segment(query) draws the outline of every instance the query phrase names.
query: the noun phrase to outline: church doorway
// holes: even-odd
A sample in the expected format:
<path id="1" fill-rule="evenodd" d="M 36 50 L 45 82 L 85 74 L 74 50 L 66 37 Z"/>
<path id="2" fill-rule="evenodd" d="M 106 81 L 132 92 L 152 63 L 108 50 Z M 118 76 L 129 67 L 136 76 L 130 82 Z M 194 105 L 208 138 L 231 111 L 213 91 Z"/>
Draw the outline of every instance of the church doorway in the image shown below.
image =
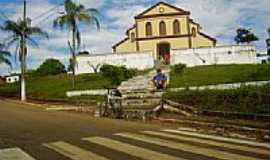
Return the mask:
<path id="1" fill-rule="evenodd" d="M 159 43 L 157 46 L 157 50 L 158 58 L 159 61 L 165 64 L 170 64 L 170 43 L 164 42 L 163 43 Z"/>

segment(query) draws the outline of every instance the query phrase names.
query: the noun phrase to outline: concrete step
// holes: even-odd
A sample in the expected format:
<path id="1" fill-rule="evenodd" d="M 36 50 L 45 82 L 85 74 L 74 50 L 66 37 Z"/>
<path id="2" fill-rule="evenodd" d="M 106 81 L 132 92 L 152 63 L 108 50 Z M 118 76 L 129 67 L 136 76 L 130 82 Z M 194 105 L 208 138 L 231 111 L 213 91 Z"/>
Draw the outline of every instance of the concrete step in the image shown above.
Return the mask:
<path id="1" fill-rule="evenodd" d="M 151 106 L 147 106 L 145 105 L 141 106 L 137 105 L 139 106 L 123 106 L 122 108 L 124 112 L 127 111 L 143 111 L 141 110 L 153 111 L 156 106 L 150 105 Z"/>
<path id="2" fill-rule="evenodd" d="M 119 89 L 120 93 L 122 93 L 122 95 L 124 95 L 136 93 L 154 93 L 156 90 L 156 88 L 139 88 L 137 89 L 131 89 L 133 90 L 129 89 Z"/>
<path id="3" fill-rule="evenodd" d="M 159 94 L 147 93 L 132 93 L 134 94 L 130 94 L 122 95 L 123 100 L 124 99 L 143 99 L 147 98 L 145 99 L 154 98 L 160 98 L 163 96 Z"/>
<path id="4" fill-rule="evenodd" d="M 129 107 L 136 106 L 155 106 L 161 103 L 161 99 L 159 98 L 152 98 L 150 99 L 126 99 L 122 101 L 122 106 L 131 106 Z"/>
<path id="5" fill-rule="evenodd" d="M 141 84 L 133 84 L 123 85 L 117 88 L 120 89 L 131 89 L 146 88 L 153 88 L 154 87 L 152 83 L 147 84 L 143 83 L 139 83 Z"/>

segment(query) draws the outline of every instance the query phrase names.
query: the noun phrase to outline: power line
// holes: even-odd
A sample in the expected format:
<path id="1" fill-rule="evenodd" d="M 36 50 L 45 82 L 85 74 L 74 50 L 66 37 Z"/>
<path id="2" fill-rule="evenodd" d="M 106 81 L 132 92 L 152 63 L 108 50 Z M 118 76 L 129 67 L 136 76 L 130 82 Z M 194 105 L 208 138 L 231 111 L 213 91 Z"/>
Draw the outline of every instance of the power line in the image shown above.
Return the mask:
<path id="1" fill-rule="evenodd" d="M 40 18 L 53 11 L 56 9 L 57 9 L 64 4 L 59 4 L 51 8 L 45 12 L 33 18 L 32 21 L 36 20 Z"/>
<path id="2" fill-rule="evenodd" d="M 34 25 L 37 26 L 38 26 L 46 22 L 46 20 L 48 20 L 54 13 L 53 12 L 51 13 L 46 17 L 42 19 L 39 21 L 37 21 L 39 22 Z"/>
<path id="3" fill-rule="evenodd" d="M 5 20 L 9 20 L 9 19 L 5 14 L 4 12 L 0 10 L 0 17 L 1 19 Z M 1 18 L 1 17 L 2 17 L 3 18 Z"/>

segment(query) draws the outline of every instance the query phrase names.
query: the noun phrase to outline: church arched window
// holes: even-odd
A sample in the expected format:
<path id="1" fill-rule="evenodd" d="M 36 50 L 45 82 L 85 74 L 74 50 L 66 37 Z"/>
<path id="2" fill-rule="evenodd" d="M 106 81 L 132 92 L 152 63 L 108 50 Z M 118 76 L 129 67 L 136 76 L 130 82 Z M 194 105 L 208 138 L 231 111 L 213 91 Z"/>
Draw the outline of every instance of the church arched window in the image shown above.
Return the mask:
<path id="1" fill-rule="evenodd" d="M 192 29 L 192 36 L 195 37 L 197 36 L 196 30 L 194 26 Z"/>
<path id="2" fill-rule="evenodd" d="M 180 34 L 180 24 L 178 20 L 175 20 L 173 23 L 173 33 L 176 34 Z"/>
<path id="3" fill-rule="evenodd" d="M 146 25 L 146 36 L 152 36 L 152 27 L 151 22 L 147 22 Z"/>
<path id="4" fill-rule="evenodd" d="M 161 21 L 159 25 L 159 29 L 160 35 L 166 35 L 166 25 L 164 21 Z"/>
<path id="5" fill-rule="evenodd" d="M 133 31 L 131 34 L 131 42 L 134 42 L 135 40 L 135 33 Z"/>

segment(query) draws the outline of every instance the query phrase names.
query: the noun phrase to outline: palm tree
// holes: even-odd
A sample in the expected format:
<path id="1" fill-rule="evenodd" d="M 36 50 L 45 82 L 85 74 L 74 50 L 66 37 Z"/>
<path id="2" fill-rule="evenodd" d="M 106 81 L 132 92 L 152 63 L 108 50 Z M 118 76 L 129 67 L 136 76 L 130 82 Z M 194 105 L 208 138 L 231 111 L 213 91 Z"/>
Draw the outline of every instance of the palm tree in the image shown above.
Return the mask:
<path id="1" fill-rule="evenodd" d="M 73 75 L 73 79 L 72 86 L 74 89 L 75 85 L 75 73 L 76 57 L 76 53 L 79 48 L 81 43 L 81 39 L 79 27 L 79 23 L 94 24 L 98 28 L 96 29 L 100 29 L 100 25 L 97 16 L 99 13 L 96 9 L 90 8 L 91 9 L 86 9 L 83 5 L 72 2 L 72 0 L 65 0 L 64 7 L 65 5 L 65 13 L 64 13 L 60 16 L 54 20 L 54 27 L 60 27 L 62 30 L 65 26 L 66 27 L 72 32 L 72 45 L 69 40 L 68 42 L 68 46 L 72 55 L 71 60 L 71 67 Z"/>
<path id="2" fill-rule="evenodd" d="M 11 57 L 11 53 L 5 49 L 5 48 L 4 44 L 1 44 L 0 42 L 0 64 L 5 64 L 11 67 L 12 65 L 9 59 Z"/>
<path id="3" fill-rule="evenodd" d="M 29 43 L 35 46 L 38 46 L 37 42 L 34 40 L 32 36 L 39 36 L 48 38 L 48 34 L 38 27 L 35 27 L 31 26 L 31 20 L 30 18 L 26 18 L 26 20 L 22 20 L 20 17 L 17 21 L 8 20 L 4 22 L 3 26 L 0 27 L 0 29 L 9 33 L 10 33 L 10 36 L 5 39 L 6 46 L 9 47 L 14 44 L 17 46 L 16 49 L 16 56 L 18 53 L 21 66 L 21 100 L 24 101 L 26 100 L 25 77 L 26 70 L 27 64 L 26 65 L 27 48 L 27 44 Z"/>

